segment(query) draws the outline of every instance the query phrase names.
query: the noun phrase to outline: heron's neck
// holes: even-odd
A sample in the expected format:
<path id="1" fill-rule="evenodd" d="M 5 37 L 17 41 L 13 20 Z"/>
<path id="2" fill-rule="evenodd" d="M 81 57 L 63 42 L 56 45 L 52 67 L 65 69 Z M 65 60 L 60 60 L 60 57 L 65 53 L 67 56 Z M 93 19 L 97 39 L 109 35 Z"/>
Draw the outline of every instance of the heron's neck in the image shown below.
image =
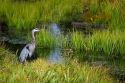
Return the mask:
<path id="1" fill-rule="evenodd" d="M 35 39 L 34 32 L 32 32 L 32 43 L 35 43 Z"/>

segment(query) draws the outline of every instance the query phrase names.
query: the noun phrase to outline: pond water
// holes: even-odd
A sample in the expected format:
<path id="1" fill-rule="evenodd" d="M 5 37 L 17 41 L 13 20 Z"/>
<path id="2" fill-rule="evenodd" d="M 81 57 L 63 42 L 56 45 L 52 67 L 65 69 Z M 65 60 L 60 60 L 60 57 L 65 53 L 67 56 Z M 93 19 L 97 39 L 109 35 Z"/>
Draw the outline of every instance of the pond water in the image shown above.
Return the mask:
<path id="1" fill-rule="evenodd" d="M 61 49 L 60 48 L 56 48 L 52 50 L 51 51 L 48 57 L 46 58 L 48 58 L 48 62 L 51 63 L 56 64 L 54 63 L 59 64 L 63 64 L 65 62 L 64 59 L 64 58 L 61 54 Z"/>
<path id="2" fill-rule="evenodd" d="M 93 66 L 104 66 L 108 67 L 112 70 L 111 74 L 113 74 L 117 79 L 121 80 L 125 80 L 125 67 L 124 62 L 125 64 L 125 59 L 113 59 L 109 57 L 110 58 L 106 58 L 105 55 L 101 54 L 88 53 L 84 52 L 75 52 L 71 50 L 73 49 L 62 49 L 57 47 L 53 49 L 47 49 L 39 48 L 39 46 L 36 50 L 39 50 L 37 51 L 36 51 L 36 55 L 38 55 L 37 52 L 39 51 L 40 53 L 40 54 L 39 58 L 43 57 L 47 59 L 46 60 L 50 63 L 57 64 L 64 64 L 67 58 L 74 58 L 72 57 L 78 58 L 80 62 L 86 62 Z M 28 42 L 23 39 L 19 38 L 11 38 L 11 40 L 7 37 L 1 36 L 0 39 L 2 41 L 4 40 L 6 45 L 8 45 L 6 46 L 10 48 L 9 49 L 14 51 L 19 50 L 18 54 L 18 56 L 21 50 L 25 45 Z M 49 29 L 52 35 L 56 37 L 57 38 L 62 34 L 63 34 L 64 30 L 63 32 L 62 29 L 55 23 L 53 23 L 49 25 Z"/>

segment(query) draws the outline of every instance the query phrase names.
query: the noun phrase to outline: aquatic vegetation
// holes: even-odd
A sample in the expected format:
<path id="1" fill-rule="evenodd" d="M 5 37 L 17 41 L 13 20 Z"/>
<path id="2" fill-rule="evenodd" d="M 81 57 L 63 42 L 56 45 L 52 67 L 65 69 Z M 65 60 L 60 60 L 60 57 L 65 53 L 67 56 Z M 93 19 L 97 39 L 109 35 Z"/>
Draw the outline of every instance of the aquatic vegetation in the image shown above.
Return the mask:
<path id="1" fill-rule="evenodd" d="M 0 1 L 1 5 L 0 8 L 1 6 L 0 13 L 1 11 L 0 15 L 1 17 L 1 15 L 5 17 L 6 17 L 7 21 L 7 22 L 9 29 L 15 29 L 19 30 L 24 29 L 26 30 L 35 26 L 38 19 L 39 17 L 40 19 L 39 9 L 37 5 L 37 2 L 36 4 L 26 3 L 15 3 L 9 0 L 7 1 Z"/>
<path id="2" fill-rule="evenodd" d="M 111 21 L 108 23 L 110 23 L 110 27 L 108 28 L 115 29 L 124 29 L 125 23 L 124 24 L 125 19 L 124 14 L 125 12 L 124 11 L 125 7 L 123 7 L 125 3 L 125 1 L 121 0 L 123 1 L 115 1 L 112 5 L 109 11 L 108 12 L 110 13 L 111 17 Z M 108 3 L 109 5 L 112 3 Z M 106 6 L 107 6 L 107 5 L 106 4 Z"/>
<path id="3" fill-rule="evenodd" d="M 106 27 L 110 29 L 110 30 L 117 29 L 124 29 L 125 23 L 124 24 L 125 18 L 124 9 L 125 9 L 124 5 L 125 1 L 123 0 L 118 1 L 116 0 L 111 1 L 111 0 L 102 1 L 98 0 L 89 0 L 91 1 L 83 0 L 62 0 L 64 1 L 56 0 L 34 0 L 33 2 L 29 0 L 25 1 L 15 0 L 3 0 L 1 1 L 0 2 L 0 19 L 4 19 L 1 21 L 4 21 L 7 25 L 9 30 L 14 30 L 12 29 L 21 30 L 30 30 L 34 27 L 39 25 L 39 23 L 42 24 L 52 22 L 60 23 L 64 24 L 64 25 L 68 23 L 68 24 L 74 21 L 83 21 L 87 22 L 91 24 L 106 24 Z"/>
<path id="4" fill-rule="evenodd" d="M 5 19 L 5 21 L 9 28 L 15 29 L 19 29 L 19 30 L 23 29 L 28 30 L 35 26 L 39 23 L 50 22 L 55 22 L 69 23 L 73 21 L 86 21 L 92 23 L 108 23 L 109 27 L 109 28 L 114 29 L 118 29 L 118 28 L 122 29 L 123 27 L 123 30 L 125 25 L 124 20 L 125 20 L 124 15 L 124 10 L 125 8 L 123 7 L 125 2 L 124 1 L 124 0 L 117 1 L 113 0 L 114 1 L 106 0 L 107 1 L 93 0 L 88 1 L 80 0 L 62 0 L 64 1 L 56 0 L 57 1 L 51 0 L 43 0 L 45 1 L 39 0 L 35 0 L 34 2 L 22 1 L 23 2 L 16 0 L 2 0 L 1 2 L 0 0 L 1 5 L 0 6 L 0 18 Z M 86 11 L 84 10 L 89 9 Z"/>
<path id="5" fill-rule="evenodd" d="M 37 37 L 37 42 L 39 47 L 48 48 L 60 47 L 61 48 L 70 48 L 75 50 L 78 51 L 94 52 L 103 53 L 109 55 L 118 55 L 120 56 L 125 54 L 124 47 L 125 49 L 125 40 L 124 36 L 125 32 L 123 31 L 115 30 L 117 31 L 111 31 L 107 30 L 103 31 L 96 31 L 92 33 L 94 34 L 86 36 L 81 32 L 78 31 L 70 32 L 69 31 L 70 35 L 69 34 L 67 38 L 67 34 L 65 37 L 62 33 L 59 37 L 55 37 L 50 33 L 49 32 L 49 31 L 43 29 L 39 34 Z"/>
<path id="6" fill-rule="evenodd" d="M 37 38 L 37 42 L 38 46 L 45 48 L 51 48 L 56 47 L 57 44 L 54 36 L 48 31 L 44 29 L 42 29 L 38 34 L 36 38 Z"/>
<path id="7" fill-rule="evenodd" d="M 77 32 L 72 32 L 71 35 L 71 41 L 69 43 L 68 48 L 71 48 L 77 50 L 75 51 L 80 51 L 93 52 L 103 53 L 107 55 L 116 55 L 120 56 L 125 54 L 124 47 L 125 49 L 125 39 L 124 37 L 125 31 L 121 31 L 119 30 L 113 31 L 105 30 L 103 31 L 96 31 L 92 33 L 94 34 L 87 36 L 86 34 L 86 36 L 81 32 L 75 31 Z"/>
<path id="8" fill-rule="evenodd" d="M 124 29 L 125 25 L 125 9 L 124 4 L 125 6 L 125 1 L 123 0 L 67 0 L 0 0 L 0 26 L 2 26 L 2 23 L 5 23 L 8 31 L 9 36 L 11 34 L 11 30 L 16 30 L 11 35 L 22 36 L 22 34 L 24 30 L 28 32 L 35 26 L 42 27 L 38 25 L 40 25 L 48 23 L 60 23 L 66 25 L 67 23 L 70 27 L 72 21 L 85 22 L 86 22 L 90 24 L 102 24 L 106 25 L 107 30 L 99 31 L 94 31 L 93 30 L 92 35 L 87 35 L 77 31 L 75 32 L 71 32 L 67 35 L 62 34 L 57 37 L 51 34 L 48 30 L 44 29 L 43 28 L 37 36 L 36 39 L 38 47 L 37 53 L 41 55 L 38 56 L 44 56 L 48 55 L 41 52 L 39 48 L 48 48 L 46 49 L 56 48 L 56 47 L 65 49 L 66 48 L 76 51 L 88 52 L 101 53 L 108 56 L 123 56 L 125 53 L 124 49 L 125 47 L 125 33 Z M 27 62 L 25 65 L 21 65 L 18 63 L 17 56 L 8 50 L 3 46 L 0 46 L 0 82 L 7 82 L 11 83 L 17 82 L 17 81 L 22 83 L 27 82 L 48 82 L 52 83 L 57 82 L 66 82 L 70 83 L 74 82 L 97 83 L 111 83 L 118 82 L 113 79 L 112 79 L 108 73 L 108 69 L 103 67 L 94 67 L 90 66 L 87 64 L 82 64 L 75 62 L 72 61 L 68 63 L 62 65 L 56 64 L 51 64 L 40 58 L 36 60 L 31 63 Z M 20 30 L 21 34 L 21 35 L 16 35 Z M 46 52 L 49 53 L 49 51 Z M 83 55 L 78 55 L 81 56 Z M 92 55 L 95 56 L 97 55 Z"/>
<path id="9" fill-rule="evenodd" d="M 80 50 L 85 48 L 85 37 L 83 33 L 81 32 L 76 31 L 76 32 L 71 33 L 71 43 L 70 41 L 71 45 L 71 48 L 75 49 Z"/>
<path id="10" fill-rule="evenodd" d="M 64 22 L 70 21 L 72 20 L 74 16 L 72 16 L 72 14 L 76 15 L 82 10 L 78 10 L 82 8 L 81 7 L 77 5 L 81 4 L 80 2 L 82 1 L 78 0 L 73 0 L 75 1 L 69 0 L 62 0 L 64 1 L 56 0 L 57 1 L 53 0 L 37 0 L 33 2 L 21 1 L 17 2 L 19 1 L 6 0 L 2 0 L 1 2 L 0 0 L 0 17 L 3 17 L 1 18 L 6 19 L 6 22 L 4 22 L 8 25 L 9 29 L 24 30 L 29 30 L 35 26 L 39 23 L 43 24 L 44 23 L 53 22 L 57 22 L 57 23 L 61 21 L 66 21 Z"/>
<path id="11" fill-rule="evenodd" d="M 125 1 L 123 0 L 88 0 L 90 1 L 84 0 L 83 3 L 84 5 L 83 9 L 85 12 L 84 11 L 83 16 L 84 20 L 90 23 L 105 24 L 107 25 L 105 26 L 111 30 L 118 29 L 124 29 L 125 24 L 124 20 L 125 22 L 124 14 L 125 16 L 124 8 L 125 10 L 124 3 L 125 5 Z"/>
<path id="12" fill-rule="evenodd" d="M 104 83 L 117 83 L 117 81 L 110 77 L 111 76 L 107 73 L 109 72 L 107 68 L 103 67 L 92 67 L 86 64 L 81 64 L 74 61 L 73 60 L 65 64 L 51 64 L 47 62 L 43 59 L 40 58 L 30 63 L 31 62 L 28 62 L 24 65 L 22 65 L 18 63 L 16 55 L 2 47 L 0 47 L 0 52 L 0 56 L 4 56 L 4 58 L 2 59 L 0 59 L 0 62 L 3 64 L 0 64 L 0 82 L 8 82 L 6 83 L 21 82 L 19 83 L 30 82 L 32 83 L 37 82 L 51 82 L 49 83 L 58 82 L 64 83 L 67 82 L 82 82 L 89 83 L 93 82 Z M 4 52 L 7 51 L 8 53 Z"/>
<path id="13" fill-rule="evenodd" d="M 125 32 L 124 31 L 120 31 L 116 30 L 118 31 L 104 31 L 96 32 L 91 36 L 90 36 L 88 40 L 88 44 L 87 45 L 90 50 L 97 52 L 97 51 L 100 52 L 106 53 L 108 55 L 124 55 L 125 53 L 123 49 L 125 48 L 125 40 L 124 36 Z"/>
<path id="14" fill-rule="evenodd" d="M 37 43 L 40 48 L 52 48 L 57 47 L 64 48 L 69 47 L 68 39 L 67 36 L 65 36 L 62 34 L 56 36 L 52 34 L 49 30 L 45 29 L 42 29 L 39 34 L 38 34 L 36 38 L 37 38 Z"/>

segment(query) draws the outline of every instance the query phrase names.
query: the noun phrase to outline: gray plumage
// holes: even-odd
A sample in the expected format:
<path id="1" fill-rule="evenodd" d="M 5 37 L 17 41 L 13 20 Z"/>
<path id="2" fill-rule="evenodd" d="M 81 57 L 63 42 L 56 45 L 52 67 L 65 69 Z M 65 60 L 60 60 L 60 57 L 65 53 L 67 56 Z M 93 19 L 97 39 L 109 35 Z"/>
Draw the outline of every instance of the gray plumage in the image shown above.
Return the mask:
<path id="1" fill-rule="evenodd" d="M 31 57 L 33 54 L 35 50 L 35 38 L 34 33 L 40 31 L 40 30 L 36 28 L 32 30 L 32 42 L 26 45 L 22 50 L 19 57 L 19 61 L 22 63 L 24 63 L 26 61 L 27 57 Z"/>

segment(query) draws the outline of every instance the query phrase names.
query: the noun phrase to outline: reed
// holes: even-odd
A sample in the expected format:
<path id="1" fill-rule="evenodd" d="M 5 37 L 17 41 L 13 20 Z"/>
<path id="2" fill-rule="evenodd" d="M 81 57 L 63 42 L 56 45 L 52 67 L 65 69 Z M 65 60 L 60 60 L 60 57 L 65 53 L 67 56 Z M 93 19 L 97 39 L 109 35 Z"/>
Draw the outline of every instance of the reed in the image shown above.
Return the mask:
<path id="1" fill-rule="evenodd" d="M 38 34 L 36 38 L 38 40 L 36 40 L 39 47 L 46 48 L 53 48 L 57 46 L 57 43 L 55 42 L 57 42 L 54 36 L 48 31 L 44 29 L 42 29 Z"/>
<path id="2" fill-rule="evenodd" d="M 108 55 L 113 55 L 111 54 L 120 55 L 124 55 L 125 51 L 124 53 L 123 49 L 125 46 L 125 41 L 124 34 L 125 32 L 123 31 L 111 31 L 113 32 L 107 31 L 100 31 L 102 32 L 98 32 L 94 33 L 90 38 L 89 36 L 88 48 L 92 49 L 91 50 L 96 52 L 97 51 L 103 52 L 107 54 Z"/>
<path id="3" fill-rule="evenodd" d="M 4 19 L 5 23 L 8 25 L 9 29 L 25 30 L 29 30 L 38 24 L 38 22 L 40 23 L 49 22 L 64 23 L 70 23 L 73 21 L 86 21 L 90 23 L 100 23 L 105 24 L 105 23 L 109 25 L 108 28 L 112 30 L 115 29 L 124 29 L 125 23 L 124 24 L 125 19 L 124 12 L 125 7 L 124 6 L 125 1 L 123 0 L 118 1 L 116 0 L 111 1 L 109 0 L 106 1 L 94 0 L 87 1 L 87 0 L 65 0 L 61 1 L 59 0 L 53 1 L 55 0 L 36 0 L 33 2 L 32 2 L 29 0 L 25 1 L 15 0 L 2 0 L 1 2 L 0 0 L 1 5 L 0 6 L 0 19 Z M 87 11 L 83 11 L 87 9 L 85 8 L 89 8 L 88 9 Z"/>
<path id="4" fill-rule="evenodd" d="M 113 0 L 115 1 L 107 1 L 103 4 L 104 10 L 101 10 L 104 12 L 108 14 L 109 18 L 110 18 L 108 24 L 109 22 L 109 29 L 111 30 L 120 29 L 124 29 L 125 23 L 124 22 L 125 20 L 124 15 L 124 11 L 123 11 L 125 8 L 124 6 L 123 8 L 123 6 L 125 2 L 125 1 L 121 0 L 122 1 Z"/>
<path id="5" fill-rule="evenodd" d="M 10 1 L 10 0 L 6 1 L 2 1 L 0 2 L 2 5 L 0 7 L 1 7 L 0 12 L 1 12 L 0 14 L 4 15 L 6 17 L 7 21 L 7 22 L 9 29 L 14 29 L 19 30 L 23 29 L 28 30 L 26 29 L 31 28 L 36 25 L 38 19 L 40 15 L 38 9 L 39 11 L 37 4 L 38 3 L 33 4 L 29 3 L 18 3 L 14 2 L 16 3 Z"/>
<path id="6" fill-rule="evenodd" d="M 65 36 L 62 34 L 56 36 L 52 34 L 49 30 L 45 29 L 42 29 L 40 32 L 40 34 L 39 32 L 36 38 L 37 40 L 36 39 L 38 46 L 38 47 L 43 48 L 50 48 L 48 49 L 57 48 L 55 47 L 60 48 L 68 48 L 69 47 L 68 36 Z"/>
<path id="7" fill-rule="evenodd" d="M 22 65 L 18 63 L 16 55 L 2 47 L 0 47 L 0 56 L 4 56 L 4 58 L 0 59 L 0 63 L 3 63 L 1 64 L 0 65 L 1 66 L 0 69 L 1 69 L 0 74 L 0 82 L 4 82 L 11 83 L 17 82 L 21 83 L 28 82 L 34 83 L 35 82 L 48 82 L 52 83 L 59 82 L 63 83 L 68 82 L 82 82 L 89 83 L 93 82 L 102 83 L 117 83 L 117 81 L 110 77 L 109 73 L 108 75 L 109 69 L 102 67 L 92 67 L 87 64 L 82 65 L 82 64 L 75 62 L 77 61 L 72 60 L 68 62 L 67 63 L 62 65 L 58 64 L 51 64 L 47 62 L 43 59 L 40 58 L 30 63 L 28 62 L 24 65 Z M 2 52 L 1 50 L 2 48 Z"/>
<path id="8" fill-rule="evenodd" d="M 69 36 L 64 36 L 63 34 L 57 37 L 55 37 L 48 31 L 43 29 L 39 34 L 38 33 L 37 40 L 38 46 L 45 48 L 52 48 L 56 47 L 65 48 L 71 48 L 77 51 L 81 51 L 94 52 L 99 52 L 99 53 L 101 52 L 108 55 L 123 55 L 125 54 L 124 50 L 125 46 L 125 40 L 124 36 L 125 32 L 123 31 L 115 30 L 117 31 L 111 31 L 107 30 L 103 31 L 97 31 L 93 33 L 93 35 L 86 36 L 81 32 L 75 31 L 77 32 L 70 32 L 70 36 L 68 35 Z"/>
<path id="9" fill-rule="evenodd" d="M 0 16 L 7 20 L 6 23 L 8 25 L 9 29 L 25 30 L 29 30 L 38 24 L 39 21 L 42 25 L 42 22 L 57 22 L 57 23 L 61 21 L 65 21 L 65 22 L 69 21 L 71 22 L 73 16 L 72 15 L 73 12 L 75 15 L 81 11 L 78 9 L 81 9 L 80 6 L 77 6 L 80 4 L 80 0 L 73 0 L 75 1 L 69 0 L 62 0 L 64 1 L 56 0 L 57 1 L 51 0 L 38 0 L 37 2 L 37 0 L 33 2 L 23 1 L 6 0 L 2 0 L 1 2 L 0 0 Z"/>
<path id="10" fill-rule="evenodd" d="M 85 47 L 85 37 L 82 32 L 81 32 L 75 31 L 77 32 L 73 32 L 71 35 L 71 48 L 78 50 L 84 49 Z"/>

